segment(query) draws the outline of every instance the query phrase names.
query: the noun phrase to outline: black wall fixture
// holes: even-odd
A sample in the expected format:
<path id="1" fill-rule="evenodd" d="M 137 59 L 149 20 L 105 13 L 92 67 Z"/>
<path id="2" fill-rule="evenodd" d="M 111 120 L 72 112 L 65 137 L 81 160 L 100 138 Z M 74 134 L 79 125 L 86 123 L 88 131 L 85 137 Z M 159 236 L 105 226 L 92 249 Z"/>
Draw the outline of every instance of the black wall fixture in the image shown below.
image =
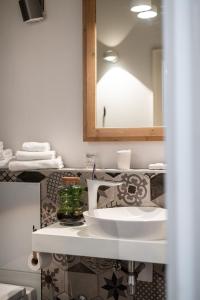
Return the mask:
<path id="1" fill-rule="evenodd" d="M 24 22 L 35 22 L 40 21 L 44 19 L 44 0 L 19 0 L 19 4 Z"/>

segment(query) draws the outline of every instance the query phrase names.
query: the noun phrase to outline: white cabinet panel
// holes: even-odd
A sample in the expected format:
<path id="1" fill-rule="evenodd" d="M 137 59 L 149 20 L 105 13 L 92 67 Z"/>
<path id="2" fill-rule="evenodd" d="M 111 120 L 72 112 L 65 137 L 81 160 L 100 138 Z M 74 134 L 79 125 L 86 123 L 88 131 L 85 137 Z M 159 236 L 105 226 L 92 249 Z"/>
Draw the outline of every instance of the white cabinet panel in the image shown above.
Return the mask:
<path id="1" fill-rule="evenodd" d="M 40 272 L 37 274 L 33 274 L 27 265 L 27 258 L 32 250 L 32 226 L 35 225 L 38 229 L 40 226 L 40 183 L 5 182 L 1 182 L 0 185 L 0 282 L 6 282 L 10 277 L 9 283 L 13 283 L 23 285 L 30 281 L 31 282 L 33 281 L 35 286 L 32 287 L 38 287 L 40 284 Z M 16 276 L 16 274 L 20 274 L 20 276 Z M 31 280 L 34 276 L 35 280 Z"/>

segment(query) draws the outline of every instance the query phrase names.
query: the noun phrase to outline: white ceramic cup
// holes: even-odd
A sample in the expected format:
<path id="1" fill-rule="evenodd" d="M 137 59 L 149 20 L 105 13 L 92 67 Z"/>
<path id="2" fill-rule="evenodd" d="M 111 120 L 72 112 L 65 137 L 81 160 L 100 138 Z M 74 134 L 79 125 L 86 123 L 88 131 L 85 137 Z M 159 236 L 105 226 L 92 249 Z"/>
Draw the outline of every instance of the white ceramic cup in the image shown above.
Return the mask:
<path id="1" fill-rule="evenodd" d="M 129 149 L 127 150 L 121 150 L 117 151 L 117 168 L 122 170 L 126 170 L 130 169 L 131 161 L 131 150 Z"/>

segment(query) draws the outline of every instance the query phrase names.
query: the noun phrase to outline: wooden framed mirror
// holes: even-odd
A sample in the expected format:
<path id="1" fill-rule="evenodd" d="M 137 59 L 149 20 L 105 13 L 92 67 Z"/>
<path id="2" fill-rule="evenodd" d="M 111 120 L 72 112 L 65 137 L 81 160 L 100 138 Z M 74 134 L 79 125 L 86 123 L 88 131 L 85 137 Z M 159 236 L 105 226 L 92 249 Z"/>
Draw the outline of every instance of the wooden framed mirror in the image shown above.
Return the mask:
<path id="1" fill-rule="evenodd" d="M 83 0 L 83 39 L 84 47 L 83 60 L 84 72 L 83 76 L 84 80 L 84 141 L 159 141 L 164 139 L 164 131 L 163 126 L 159 126 L 159 120 L 163 118 L 158 116 L 162 114 L 162 109 L 161 105 L 162 99 L 159 102 L 158 99 L 161 94 L 161 87 L 153 92 L 153 84 L 156 88 L 162 83 L 162 79 L 158 76 L 161 75 L 161 56 L 160 45 L 150 45 L 153 52 L 150 54 L 152 59 L 150 67 L 154 78 L 150 84 L 149 79 L 142 75 L 138 66 L 134 69 L 135 75 L 131 74 L 132 71 L 122 68 L 109 71 L 109 75 L 103 81 L 105 85 L 101 84 L 101 95 L 104 94 L 106 85 L 108 93 L 122 86 L 126 86 L 125 90 L 115 92 L 116 101 L 113 106 L 115 111 L 117 110 L 117 103 L 120 103 L 117 114 L 112 119 L 116 121 L 113 127 L 112 123 L 105 127 L 105 118 L 107 107 L 101 104 L 101 108 L 97 101 L 97 92 L 100 88 L 96 85 L 99 81 L 97 70 L 97 41 L 97 4 L 102 5 L 104 1 L 108 6 L 108 2 L 113 0 Z M 129 104 L 131 99 L 135 99 L 135 90 L 133 96 L 130 96 L 134 85 L 140 90 L 142 86 L 143 99 L 139 96 L 140 101 L 138 106 L 132 109 L 126 104 L 123 95 L 129 94 Z M 124 126 L 117 126 L 117 121 L 123 119 L 120 115 L 125 105 L 129 109 L 124 114 L 124 119 L 127 124 Z M 128 118 L 129 112 L 135 112 L 134 116 L 129 118 L 137 122 L 136 126 L 130 126 L 127 122 Z M 104 50 L 117 49 L 116 45 L 109 47 L 105 43 L 101 41 L 101 45 Z M 144 23 L 139 23 L 135 20 L 136 25 L 146 32 L 146 28 Z M 128 5 L 129 0 L 114 0 L 116 2 L 124 4 L 121 9 L 125 9 L 125 1 Z M 137 116 L 144 111 L 146 115 L 142 116 L 144 124 L 140 125 L 141 120 Z M 133 30 L 125 25 L 127 36 Z M 121 40 L 131 41 L 130 36 L 123 37 L 122 36 Z M 103 75 L 107 74 L 107 66 L 103 65 L 105 70 L 101 71 Z M 109 9 L 107 9 L 107 22 L 102 21 L 109 26 L 109 18 L 108 13 Z M 97 114 L 97 107 L 100 107 L 100 119 Z M 112 87 L 107 84 L 110 79 L 114 84 Z M 127 12 L 131 14 L 129 6 L 126 6 Z M 139 48 L 134 50 L 134 53 L 141 52 Z M 159 110 L 159 114 L 155 118 L 155 111 Z M 106 100 L 112 97 L 106 94 Z M 140 43 L 144 50 L 145 43 Z M 126 53 L 127 46 L 122 50 Z M 155 102 L 160 104 L 155 108 Z M 112 76 L 115 71 L 114 82 Z M 137 62 L 137 55 L 135 55 L 135 61 Z M 146 126 L 148 121 L 151 126 Z M 155 24 L 150 21 L 151 26 Z M 152 33 L 155 39 L 156 34 Z M 149 118 L 149 111 L 152 113 Z M 154 31 L 154 26 L 150 28 Z M 140 38 L 144 42 L 145 38 Z M 113 10 L 117 11 L 116 6 Z M 116 12 L 115 19 L 118 17 Z M 119 52 L 120 59 L 122 54 Z M 100 7 L 101 13 L 103 8 Z M 134 21 L 137 16 L 134 16 Z M 122 96 L 120 97 L 120 92 Z"/>

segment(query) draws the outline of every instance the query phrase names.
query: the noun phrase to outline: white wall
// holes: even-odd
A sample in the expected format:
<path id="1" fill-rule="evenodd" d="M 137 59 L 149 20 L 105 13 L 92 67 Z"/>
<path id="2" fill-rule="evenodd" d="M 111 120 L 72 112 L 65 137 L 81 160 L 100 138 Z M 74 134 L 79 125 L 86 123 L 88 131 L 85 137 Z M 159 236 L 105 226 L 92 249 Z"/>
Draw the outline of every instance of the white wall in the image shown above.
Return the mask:
<path id="1" fill-rule="evenodd" d="M 6 182 L 0 182 L 0 193 L 1 197 L 0 206 L 0 231 L 1 243 L 0 250 L 0 282 L 26 286 L 30 286 L 36 289 L 38 298 L 36 299 L 41 300 L 41 271 L 34 272 L 28 267 L 27 260 L 32 250 L 32 227 L 34 223 L 36 228 L 40 228 L 40 183 Z"/>
<path id="2" fill-rule="evenodd" d="M 131 74 L 122 68 L 117 66 L 112 66 L 108 72 L 101 78 L 97 85 L 97 99 L 96 103 L 97 109 L 96 117 L 97 121 L 96 120 L 97 127 L 123 128 L 142 127 L 153 127 L 153 92 L 149 89 L 141 82 L 135 77 Z M 104 106 L 106 109 L 106 113 L 105 122 L 103 122 Z"/>
<path id="3" fill-rule="evenodd" d="M 50 141 L 55 149 L 62 155 L 67 166 L 74 167 L 84 166 L 84 153 L 89 152 L 95 152 L 99 155 L 100 167 L 115 167 L 115 153 L 116 149 L 129 148 L 133 149 L 134 159 L 134 167 L 146 167 L 149 162 L 162 161 L 164 157 L 164 146 L 162 142 L 93 143 L 83 143 L 82 138 L 82 17 L 81 0 L 46 0 L 47 12 L 47 18 L 44 22 L 36 24 L 23 24 L 17 0 L 0 0 L 0 140 L 4 140 L 7 146 L 18 149 L 23 141 L 27 140 Z"/>
<path id="4" fill-rule="evenodd" d="M 160 98 L 157 97 L 157 107 L 155 107 L 154 97 L 156 92 L 153 88 L 153 80 L 152 75 L 153 67 L 152 54 L 154 49 L 162 48 L 162 12 L 160 0 L 154 0 L 159 12 L 158 17 L 148 20 L 138 19 L 137 14 L 130 11 L 130 0 L 96 0 L 97 4 L 97 37 L 98 41 L 97 46 L 97 78 L 98 82 L 97 87 L 97 127 L 116 127 L 120 128 L 145 127 L 159 126 L 163 123 L 153 123 L 157 117 L 154 113 L 162 114 L 162 96 L 160 93 Z M 117 53 L 119 58 L 117 63 L 114 64 L 103 61 L 103 57 L 106 51 L 112 49 Z M 104 106 L 106 109 L 106 115 L 103 123 Z"/>

